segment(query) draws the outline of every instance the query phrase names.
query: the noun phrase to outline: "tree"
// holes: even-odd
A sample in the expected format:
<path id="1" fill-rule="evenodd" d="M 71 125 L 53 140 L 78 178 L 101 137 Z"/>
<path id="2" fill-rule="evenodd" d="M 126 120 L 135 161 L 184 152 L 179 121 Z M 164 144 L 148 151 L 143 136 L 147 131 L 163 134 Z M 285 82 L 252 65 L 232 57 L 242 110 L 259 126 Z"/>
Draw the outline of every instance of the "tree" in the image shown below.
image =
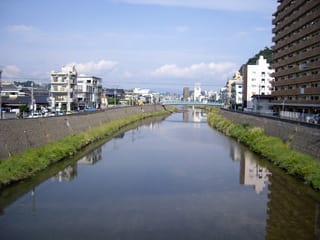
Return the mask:
<path id="1" fill-rule="evenodd" d="M 266 59 L 268 63 L 272 63 L 272 59 L 273 51 L 271 48 L 265 47 L 264 49 L 259 51 L 254 57 L 248 59 L 248 60 L 246 64 L 252 65 L 256 64 L 257 59 L 258 60 L 260 55 L 261 55 Z"/>

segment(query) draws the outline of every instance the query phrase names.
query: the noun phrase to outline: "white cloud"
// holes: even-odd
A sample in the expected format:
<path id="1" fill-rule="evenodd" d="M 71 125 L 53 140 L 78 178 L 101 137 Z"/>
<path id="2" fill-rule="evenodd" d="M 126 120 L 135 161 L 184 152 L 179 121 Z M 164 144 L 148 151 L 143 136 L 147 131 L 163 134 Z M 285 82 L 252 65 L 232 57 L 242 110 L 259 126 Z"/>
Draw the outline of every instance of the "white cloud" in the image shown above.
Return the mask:
<path id="1" fill-rule="evenodd" d="M 160 5 L 166 6 L 183 7 L 193 8 L 210 9 L 218 10 L 241 11 L 256 11 L 261 12 L 273 10 L 275 11 L 277 5 L 276 1 L 264 0 L 240 0 L 242 1 L 236 0 L 222 0 L 224 1 L 218 0 L 117 0 L 120 1 L 125 2 L 133 4 L 137 4 Z"/>
<path id="2" fill-rule="evenodd" d="M 231 62 L 227 62 L 217 63 L 212 62 L 210 63 L 201 63 L 195 64 L 185 67 L 180 67 L 174 64 L 167 64 L 160 67 L 152 71 L 151 75 L 155 77 L 160 77 L 181 78 L 203 79 L 214 78 L 219 78 L 223 77 L 224 79 L 233 72 L 237 69 L 237 64 Z"/>
<path id="3" fill-rule="evenodd" d="M 21 33 L 26 32 L 30 32 L 34 30 L 35 29 L 31 26 L 23 25 L 9 25 L 8 27 L 7 25 L 7 30 L 10 32 Z"/>
<path id="4" fill-rule="evenodd" d="M 115 69 L 118 64 L 119 63 L 115 61 L 105 60 L 104 59 L 97 62 L 92 62 L 94 61 L 83 63 L 70 63 L 66 66 L 75 65 L 76 69 L 79 74 L 97 74 L 102 73 L 106 71 L 110 71 L 115 70 Z"/>
<path id="5" fill-rule="evenodd" d="M 2 70 L 2 76 L 5 78 L 17 77 L 20 73 L 20 69 L 17 66 L 13 65 L 9 65 L 5 66 Z"/>
<path id="6" fill-rule="evenodd" d="M 177 32 L 180 33 L 184 33 L 188 31 L 190 29 L 186 26 L 177 26 L 176 29 Z"/>

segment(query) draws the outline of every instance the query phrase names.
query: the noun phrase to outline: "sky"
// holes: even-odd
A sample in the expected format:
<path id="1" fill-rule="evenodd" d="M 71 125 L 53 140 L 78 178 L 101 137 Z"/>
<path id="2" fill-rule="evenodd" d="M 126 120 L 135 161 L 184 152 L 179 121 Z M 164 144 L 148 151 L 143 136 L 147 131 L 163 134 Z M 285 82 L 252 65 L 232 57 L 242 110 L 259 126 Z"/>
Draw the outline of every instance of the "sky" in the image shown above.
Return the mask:
<path id="1" fill-rule="evenodd" d="M 111 0 L 0 0 L 0 68 L 2 72 L 2 80 L 24 81 L 32 80 L 38 83 L 50 83 L 50 71 L 59 71 L 65 65 L 75 65 L 78 73 L 102 78 L 103 86 L 109 88 L 148 88 L 154 91 L 182 93 L 183 86 L 193 88 L 195 83 L 200 83 L 204 90 L 217 90 L 224 86 L 227 80 L 251 57 L 264 48 L 272 46 L 272 15 L 276 10 L 278 0 Z"/>

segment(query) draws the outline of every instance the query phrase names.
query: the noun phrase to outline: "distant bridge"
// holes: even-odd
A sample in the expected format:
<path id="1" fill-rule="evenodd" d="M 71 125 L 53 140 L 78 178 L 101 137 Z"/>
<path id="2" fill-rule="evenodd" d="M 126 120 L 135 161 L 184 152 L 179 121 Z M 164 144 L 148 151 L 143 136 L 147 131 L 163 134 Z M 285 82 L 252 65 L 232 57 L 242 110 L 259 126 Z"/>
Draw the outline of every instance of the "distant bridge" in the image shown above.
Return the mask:
<path id="1" fill-rule="evenodd" d="M 165 100 L 160 103 L 163 105 L 182 105 L 199 106 L 222 106 L 225 104 L 221 102 L 209 102 L 191 101 L 173 100 Z"/>

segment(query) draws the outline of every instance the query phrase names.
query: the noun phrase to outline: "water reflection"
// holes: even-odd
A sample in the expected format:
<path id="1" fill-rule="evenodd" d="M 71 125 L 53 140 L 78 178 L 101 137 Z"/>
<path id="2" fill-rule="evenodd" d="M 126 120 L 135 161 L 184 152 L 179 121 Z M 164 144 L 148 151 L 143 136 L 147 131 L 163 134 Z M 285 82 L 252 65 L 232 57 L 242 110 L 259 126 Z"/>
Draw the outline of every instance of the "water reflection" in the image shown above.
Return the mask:
<path id="1" fill-rule="evenodd" d="M 58 236 L 62 239 L 81 238 L 84 233 L 81 227 L 87 225 L 86 232 L 94 239 L 148 239 L 152 238 L 165 239 L 259 239 L 316 239 L 320 237 L 320 199 L 319 195 L 253 154 L 248 149 L 212 130 L 205 124 L 198 124 L 206 119 L 205 112 L 198 111 L 176 114 L 163 123 L 150 122 L 140 127 L 136 127 L 112 140 L 73 162 L 65 164 L 51 175 L 49 181 L 32 183 L 25 186 L 0 190 L 0 209 L 3 214 L 0 218 L 0 239 L 16 234 L 30 233 L 32 229 L 36 229 L 34 239 L 45 235 L 48 230 L 55 232 L 65 232 L 66 226 L 70 235 Z M 30 208 L 33 215 L 37 217 L 37 221 L 30 220 L 29 214 Z M 22 230 L 16 222 L 26 225 Z M 188 121 L 196 124 L 183 124 Z M 38 222 L 42 218 L 46 223 Z"/>
<path id="2" fill-rule="evenodd" d="M 318 193 L 289 176 L 266 161 L 261 160 L 257 160 L 258 157 L 243 146 L 236 142 L 232 141 L 230 145 L 230 156 L 235 161 L 240 162 L 240 184 L 252 186 L 258 195 L 265 190 L 268 192 L 267 214 L 266 225 L 266 239 L 320 239 L 320 197 Z"/>
<path id="3" fill-rule="evenodd" d="M 269 177 L 272 173 L 267 168 L 262 166 L 257 160 L 257 156 L 248 150 L 248 149 L 234 141 L 231 141 L 230 146 L 230 155 L 233 161 L 237 161 L 240 162 L 240 184 L 244 185 L 253 186 L 253 188 L 257 194 L 260 194 L 268 184 Z"/>

